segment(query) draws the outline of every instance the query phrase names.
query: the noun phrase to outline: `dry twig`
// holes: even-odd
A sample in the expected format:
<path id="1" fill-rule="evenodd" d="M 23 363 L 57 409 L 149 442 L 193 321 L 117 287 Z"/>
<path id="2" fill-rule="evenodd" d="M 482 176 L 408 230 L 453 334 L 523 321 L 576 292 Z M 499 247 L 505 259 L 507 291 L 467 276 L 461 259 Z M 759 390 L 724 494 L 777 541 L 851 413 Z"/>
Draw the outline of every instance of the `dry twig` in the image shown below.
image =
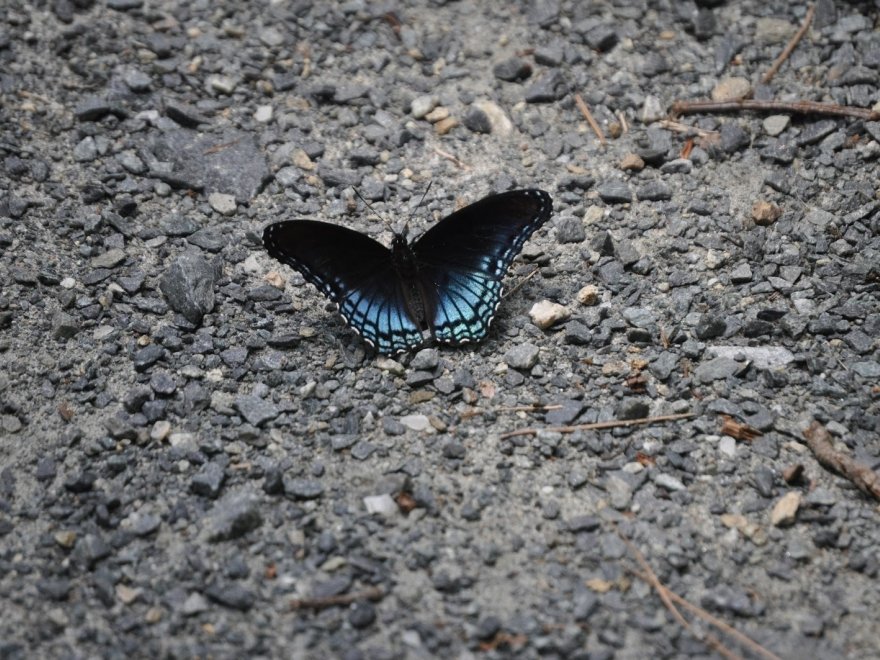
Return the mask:
<path id="1" fill-rule="evenodd" d="M 720 135 L 717 131 L 713 131 L 692 126 L 668 119 L 659 120 L 658 124 L 662 127 L 675 132 L 687 134 L 694 134 L 702 138 L 711 137 L 715 137 Z"/>
<path id="2" fill-rule="evenodd" d="M 529 405 L 501 407 L 496 409 L 496 412 L 543 412 L 561 409 L 563 406 L 559 404 L 533 404 Z"/>
<path id="3" fill-rule="evenodd" d="M 359 600 L 380 600 L 385 594 L 384 590 L 378 587 L 372 587 L 359 591 L 318 598 L 293 599 L 290 604 L 291 609 L 314 609 L 318 610 L 340 605 L 348 605 Z"/>
<path id="4" fill-rule="evenodd" d="M 615 528 L 621 539 L 627 546 L 642 570 L 629 569 L 632 573 L 652 586 L 657 592 L 661 600 L 680 624 L 693 634 L 695 638 L 700 639 L 689 623 L 673 603 L 674 601 L 698 617 L 717 628 L 734 639 L 738 642 L 758 655 L 769 660 L 781 660 L 779 657 L 742 633 L 712 615 L 702 608 L 691 603 L 665 586 L 651 568 L 644 556 L 632 542 L 620 532 L 619 528 Z M 731 660 L 741 657 L 728 649 L 714 636 L 707 634 L 703 640 L 712 648 L 721 655 Z"/>
<path id="5" fill-rule="evenodd" d="M 813 421 L 809 428 L 803 432 L 809 448 L 821 464 L 829 468 L 853 482 L 860 490 L 876 499 L 880 499 L 880 476 L 867 465 L 858 462 L 851 457 L 835 450 L 832 443 L 830 434 L 824 426 L 817 421 Z"/>
<path id="6" fill-rule="evenodd" d="M 502 299 L 506 299 L 511 296 L 529 281 L 533 277 L 540 271 L 539 267 L 537 267 L 527 275 L 520 280 L 517 284 L 508 291 L 502 292 Z"/>
<path id="7" fill-rule="evenodd" d="M 765 84 L 769 83 L 782 65 L 789 57 L 799 42 L 806 33 L 813 19 L 815 8 L 811 3 L 808 9 L 802 25 L 786 46 L 782 52 L 773 63 L 770 68 L 763 76 L 762 81 Z"/>
<path id="8" fill-rule="evenodd" d="M 628 124 L 625 116 L 622 111 L 617 111 L 617 116 L 622 129 L 622 133 L 627 133 L 629 130 Z"/>
<path id="9" fill-rule="evenodd" d="M 759 112 L 787 112 L 799 114 L 810 114 L 851 117 L 872 121 L 880 119 L 880 113 L 866 108 L 811 101 L 802 101 L 788 102 L 771 100 L 739 99 L 726 101 L 675 101 L 671 107 L 671 113 L 673 117 L 685 114 L 712 112 L 754 111 Z"/>
<path id="10" fill-rule="evenodd" d="M 778 656 L 761 646 L 756 642 L 702 608 L 688 601 L 661 583 L 670 600 L 680 605 L 685 609 L 737 640 L 743 645 L 751 649 L 757 654 L 769 660 L 781 660 Z M 650 584 L 651 580 L 649 575 L 630 567 L 629 572 Z"/>
<path id="11" fill-rule="evenodd" d="M 523 435 L 532 435 L 536 434 L 540 431 L 547 431 L 563 433 L 571 433 L 583 430 L 604 430 L 613 428 L 652 424 L 669 421 L 673 421 L 693 417 L 695 413 L 683 413 L 677 414 L 653 417 L 641 418 L 626 420 L 616 420 L 568 426 L 547 427 L 542 429 L 532 428 L 528 428 L 510 432 L 501 435 L 499 439 L 503 440 L 512 437 Z"/>
<path id="12" fill-rule="evenodd" d="M 464 171 L 468 171 L 470 168 L 468 166 L 455 156 L 439 148 L 435 147 L 434 146 L 433 150 L 437 155 L 448 160 Z"/>
<path id="13" fill-rule="evenodd" d="M 708 633 L 701 637 L 693 628 L 689 622 L 672 602 L 669 590 L 660 581 L 642 554 L 634 544 L 617 529 L 617 533 L 630 550 L 636 560 L 642 568 L 643 573 L 632 571 L 643 579 L 654 588 L 663 603 L 680 625 L 691 633 L 693 637 L 704 642 L 721 655 L 729 660 L 744 660 L 728 649 L 716 638 Z"/>
<path id="14" fill-rule="evenodd" d="M 728 415 L 721 415 L 722 422 L 720 432 L 724 435 L 730 436 L 738 440 L 751 441 L 762 435 L 760 431 L 746 424 L 739 423 Z"/>
<path id="15" fill-rule="evenodd" d="M 606 139 L 598 124 L 580 94 L 575 93 L 573 97 L 578 108 L 589 124 L 602 145 L 606 145 Z"/>

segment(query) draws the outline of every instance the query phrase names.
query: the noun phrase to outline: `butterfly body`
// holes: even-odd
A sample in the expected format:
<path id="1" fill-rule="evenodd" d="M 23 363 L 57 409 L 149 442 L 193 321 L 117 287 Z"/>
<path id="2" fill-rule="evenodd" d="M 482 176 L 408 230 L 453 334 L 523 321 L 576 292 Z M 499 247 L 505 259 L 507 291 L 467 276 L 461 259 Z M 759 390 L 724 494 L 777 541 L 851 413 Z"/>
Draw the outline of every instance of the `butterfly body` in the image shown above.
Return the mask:
<path id="1" fill-rule="evenodd" d="M 483 340 L 502 297 L 502 277 L 528 237 L 550 217 L 553 201 L 541 190 L 520 190 L 489 196 L 442 219 L 416 240 L 409 243 L 404 235 L 395 233 L 390 250 L 362 233 L 332 224 L 305 220 L 288 221 L 271 224 L 264 230 L 263 241 L 270 255 L 295 269 L 337 305 L 346 323 L 381 353 L 396 353 L 414 349 L 432 340 L 455 345 Z"/>

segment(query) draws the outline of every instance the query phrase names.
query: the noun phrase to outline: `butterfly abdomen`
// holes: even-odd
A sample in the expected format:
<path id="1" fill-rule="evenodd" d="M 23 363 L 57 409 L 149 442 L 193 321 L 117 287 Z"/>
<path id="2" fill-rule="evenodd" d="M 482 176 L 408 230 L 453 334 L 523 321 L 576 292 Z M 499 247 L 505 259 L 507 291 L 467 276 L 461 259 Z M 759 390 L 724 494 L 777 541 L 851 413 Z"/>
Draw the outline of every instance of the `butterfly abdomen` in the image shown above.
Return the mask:
<path id="1" fill-rule="evenodd" d="M 404 236 L 396 233 L 391 248 L 393 266 L 401 284 L 407 312 L 423 334 L 427 332 L 430 337 L 430 330 L 433 319 L 429 316 L 427 301 L 428 299 L 420 277 L 418 265 L 414 255 Z"/>

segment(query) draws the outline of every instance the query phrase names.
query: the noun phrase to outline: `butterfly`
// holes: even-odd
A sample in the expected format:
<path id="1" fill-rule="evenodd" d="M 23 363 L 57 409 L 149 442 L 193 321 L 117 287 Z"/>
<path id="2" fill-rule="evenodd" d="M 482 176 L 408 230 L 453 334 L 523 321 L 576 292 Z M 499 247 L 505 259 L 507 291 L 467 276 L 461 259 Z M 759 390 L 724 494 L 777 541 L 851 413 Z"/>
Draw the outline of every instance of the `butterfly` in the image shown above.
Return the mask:
<path id="1" fill-rule="evenodd" d="M 298 271 L 336 305 L 346 323 L 379 353 L 390 354 L 412 350 L 432 341 L 453 345 L 480 341 L 486 336 L 502 296 L 502 280 L 511 263 L 530 236 L 550 218 L 553 202 L 547 193 L 533 188 L 490 195 L 445 217 L 411 243 L 403 232 L 394 234 L 390 249 L 362 233 L 338 225 L 308 220 L 283 221 L 266 226 L 262 242 L 271 256 Z"/>

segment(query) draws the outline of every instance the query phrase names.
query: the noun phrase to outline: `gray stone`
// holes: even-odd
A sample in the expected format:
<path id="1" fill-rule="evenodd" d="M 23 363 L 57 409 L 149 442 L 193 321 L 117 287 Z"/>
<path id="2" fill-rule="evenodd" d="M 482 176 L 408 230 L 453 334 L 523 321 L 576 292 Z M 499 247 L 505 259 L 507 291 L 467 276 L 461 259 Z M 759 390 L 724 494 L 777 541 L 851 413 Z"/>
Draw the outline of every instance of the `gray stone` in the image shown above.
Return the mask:
<path id="1" fill-rule="evenodd" d="M 532 67 L 527 61 L 517 57 L 513 57 L 500 62 L 493 67 L 493 73 L 495 77 L 505 81 L 516 82 L 527 79 L 532 74 Z"/>
<path id="2" fill-rule="evenodd" d="M 727 122 L 722 125 L 720 132 L 720 146 L 723 151 L 730 154 L 748 147 L 751 141 L 749 136 L 737 123 L 731 122 Z"/>
<path id="3" fill-rule="evenodd" d="M 232 540 L 239 538 L 262 525 L 263 519 L 260 508 L 261 507 L 259 498 L 249 493 L 235 493 L 224 497 L 215 504 L 211 511 L 206 527 L 206 537 L 208 541 L 214 543 Z"/>
<path id="4" fill-rule="evenodd" d="M 569 216 L 559 218 L 555 223 L 557 234 L 557 241 L 562 244 L 567 243 L 576 243 L 583 242 L 586 238 L 586 232 L 583 223 L 580 219 Z"/>
<path id="5" fill-rule="evenodd" d="M 822 209 L 814 208 L 809 211 L 804 217 L 805 221 L 823 230 L 829 225 L 836 222 L 836 217 L 831 213 Z"/>
<path id="6" fill-rule="evenodd" d="M 732 270 L 730 274 L 731 283 L 738 284 L 747 283 L 753 280 L 752 270 L 748 263 L 741 263 Z"/>
<path id="7" fill-rule="evenodd" d="M 462 121 L 463 125 L 471 131 L 475 133 L 479 133 L 488 134 L 492 132 L 492 126 L 488 116 L 483 110 L 477 107 L 470 107 L 466 113 Z"/>
<path id="8" fill-rule="evenodd" d="M 216 498 L 219 494 L 225 480 L 225 471 L 221 466 L 213 462 L 208 462 L 202 468 L 191 480 L 190 485 L 190 491 L 196 494 L 211 498 Z"/>
<path id="9" fill-rule="evenodd" d="M 646 308 L 638 307 L 627 307 L 622 310 L 621 315 L 630 325 L 644 329 L 648 329 L 652 328 L 656 325 L 657 321 L 656 317 L 652 311 Z"/>
<path id="10" fill-rule="evenodd" d="M 126 257 L 124 250 L 117 248 L 113 248 L 92 259 L 91 265 L 96 268 L 104 268 L 109 269 L 117 267 L 125 261 Z"/>
<path id="11" fill-rule="evenodd" d="M 307 500 L 316 499 L 322 496 L 324 491 L 323 484 L 318 480 L 299 478 L 287 478 L 285 477 L 283 481 L 285 495 L 295 500 Z"/>
<path id="12" fill-rule="evenodd" d="M 505 353 L 504 359 L 508 366 L 514 369 L 527 371 L 533 368 L 537 364 L 539 356 L 540 348 L 530 343 L 524 343 L 512 348 Z"/>
<path id="13" fill-rule="evenodd" d="M 152 398 L 153 394 L 151 388 L 145 385 L 134 385 L 125 395 L 122 402 L 125 410 L 131 413 L 140 411 L 143 405 Z"/>
<path id="14" fill-rule="evenodd" d="M 74 147 L 73 154 L 74 160 L 78 162 L 90 162 L 96 159 L 98 155 L 98 149 L 95 140 L 92 136 L 86 136 Z"/>
<path id="15" fill-rule="evenodd" d="M 758 369 L 779 369 L 794 361 L 794 355 L 786 348 L 779 346 L 707 346 L 707 353 L 715 357 L 724 357 L 732 359 L 738 356 L 742 356 Z"/>
<path id="16" fill-rule="evenodd" d="M 54 314 L 52 318 L 52 334 L 55 339 L 64 340 L 74 337 L 79 331 L 81 326 L 72 316 L 64 312 L 59 311 Z"/>
<path id="17" fill-rule="evenodd" d="M 150 76 L 139 69 L 133 68 L 128 68 L 123 75 L 123 80 L 128 87 L 128 88 L 137 93 L 149 92 L 152 82 Z"/>
<path id="18" fill-rule="evenodd" d="M 233 195 L 215 192 L 213 192 L 208 195 L 208 202 L 212 209 L 222 215 L 227 216 L 234 215 L 237 209 L 236 201 Z"/>
<path id="19" fill-rule="evenodd" d="M 204 315 L 210 312 L 214 306 L 214 288 L 216 273 L 214 266 L 197 252 L 186 252 L 176 260 L 161 279 L 160 287 L 170 307 L 195 324 L 200 324 Z"/>
<path id="20" fill-rule="evenodd" d="M 541 76 L 525 91 L 525 101 L 528 103 L 548 103 L 556 101 L 565 97 L 569 91 L 569 87 L 564 75 L 559 69 L 552 69 Z"/>
<path id="21" fill-rule="evenodd" d="M 280 412 L 279 408 L 272 402 L 253 395 L 242 395 L 235 398 L 234 406 L 246 421 L 256 427 L 262 426 L 266 422 L 276 418 Z"/>
<path id="22" fill-rule="evenodd" d="M 246 203 L 254 197 L 271 177 L 266 157 L 253 134 L 232 130 L 204 133 L 183 129 L 177 129 L 162 133 L 154 140 L 151 150 L 154 160 L 148 163 L 151 175 L 175 187 L 232 194 L 239 203 Z"/>
<path id="23" fill-rule="evenodd" d="M 423 95 L 412 100 L 410 114 L 417 119 L 422 119 L 438 105 L 438 101 L 436 97 L 432 95 Z"/>
<path id="24" fill-rule="evenodd" d="M 187 617 L 199 614 L 208 610 L 210 606 L 206 598 L 197 592 L 192 592 L 181 605 L 180 609 L 180 613 Z"/>
<path id="25" fill-rule="evenodd" d="M 628 185 L 623 181 L 619 179 L 610 179 L 601 183 L 597 187 L 597 191 L 600 197 L 604 202 L 612 204 L 619 203 L 626 203 L 632 201 L 632 193 Z"/>
<path id="26" fill-rule="evenodd" d="M 420 370 L 428 370 L 433 371 L 438 366 L 440 353 L 437 348 L 425 348 L 420 350 L 414 355 L 412 360 L 409 365 L 411 369 Z"/>
<path id="27" fill-rule="evenodd" d="M 661 354 L 653 361 L 649 365 L 649 370 L 658 380 L 663 381 L 667 380 L 677 365 L 680 356 L 668 351 Z"/>
<path id="28" fill-rule="evenodd" d="M 549 411 L 545 414 L 545 423 L 552 426 L 567 425 L 572 423 L 580 414 L 583 410 L 585 404 L 581 401 L 568 399 L 561 402 L 561 408 L 554 409 Z"/>
<path id="29" fill-rule="evenodd" d="M 880 361 L 874 360 L 854 362 L 850 367 L 850 370 L 862 377 L 868 379 L 875 379 L 880 377 Z"/>
<path id="30" fill-rule="evenodd" d="M 718 357 L 700 364 L 696 369 L 694 374 L 698 381 L 703 383 L 707 383 L 728 378 L 740 372 L 744 367 L 744 365 L 728 357 Z"/>
<path id="31" fill-rule="evenodd" d="M 149 345 L 135 352 L 132 359 L 136 371 L 140 372 L 144 371 L 165 357 L 165 350 L 160 346 L 156 344 L 149 344 Z"/>
<path id="32" fill-rule="evenodd" d="M 651 201 L 657 201 L 668 200 L 672 198 L 672 191 L 666 184 L 661 181 L 654 181 L 645 184 L 637 189 L 636 195 L 640 200 Z"/>
<path id="33" fill-rule="evenodd" d="M 228 584 L 215 583 L 211 585 L 205 590 L 205 594 L 212 600 L 228 608 L 244 612 L 249 611 L 255 603 L 256 597 L 254 593 L 238 583 Z"/>
<path id="34" fill-rule="evenodd" d="M 669 491 L 676 491 L 685 490 L 686 486 L 677 478 L 667 473 L 658 473 L 654 476 L 653 480 L 655 484 Z"/>

